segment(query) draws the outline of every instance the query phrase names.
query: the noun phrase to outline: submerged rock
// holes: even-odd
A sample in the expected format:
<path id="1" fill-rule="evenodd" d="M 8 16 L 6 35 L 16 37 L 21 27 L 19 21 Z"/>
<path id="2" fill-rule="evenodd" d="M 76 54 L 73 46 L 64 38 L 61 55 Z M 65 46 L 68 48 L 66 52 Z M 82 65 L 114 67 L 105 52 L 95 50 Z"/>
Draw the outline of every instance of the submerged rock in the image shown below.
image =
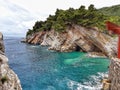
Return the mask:
<path id="1" fill-rule="evenodd" d="M 4 52 L 3 37 L 1 33 L 0 34 L 0 90 L 22 90 L 19 78 L 18 77 L 14 72 L 13 70 L 9 68 L 8 62 L 8 58 L 5 56 Z"/>
<path id="2" fill-rule="evenodd" d="M 45 46 L 43 45 L 48 46 L 50 50 L 54 50 L 62 52 L 80 51 L 87 52 L 98 52 L 102 53 L 107 56 L 109 57 L 116 56 L 117 52 L 116 51 L 115 45 L 114 47 L 111 42 L 112 40 L 113 39 L 109 36 L 105 34 L 100 32 L 95 28 L 87 28 L 76 25 L 73 25 L 69 27 L 65 30 L 67 31 L 61 32 L 59 33 L 53 30 L 48 31 L 44 31 L 38 32 L 30 36 L 27 36 L 26 38 L 27 43 L 32 44 L 39 44 Z"/>
<path id="3" fill-rule="evenodd" d="M 24 38 L 20 41 L 23 43 L 26 43 L 26 38 Z"/>

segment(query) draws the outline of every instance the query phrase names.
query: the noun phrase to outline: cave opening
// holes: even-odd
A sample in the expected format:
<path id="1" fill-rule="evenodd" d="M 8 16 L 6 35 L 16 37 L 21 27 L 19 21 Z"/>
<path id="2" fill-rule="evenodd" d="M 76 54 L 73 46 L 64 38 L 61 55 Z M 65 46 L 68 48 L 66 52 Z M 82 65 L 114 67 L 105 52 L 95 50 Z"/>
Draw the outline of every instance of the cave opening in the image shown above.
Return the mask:
<path id="1" fill-rule="evenodd" d="M 77 44 L 75 51 L 81 51 L 82 50 Z"/>

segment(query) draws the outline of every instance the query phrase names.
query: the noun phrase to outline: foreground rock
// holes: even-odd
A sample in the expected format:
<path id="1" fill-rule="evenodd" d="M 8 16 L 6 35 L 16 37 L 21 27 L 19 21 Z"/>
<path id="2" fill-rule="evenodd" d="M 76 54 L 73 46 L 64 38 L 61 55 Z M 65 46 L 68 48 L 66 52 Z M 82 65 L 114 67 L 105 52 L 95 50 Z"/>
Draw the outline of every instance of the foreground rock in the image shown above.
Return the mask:
<path id="1" fill-rule="evenodd" d="M 39 44 L 44 46 L 45 45 L 49 46 L 50 51 L 51 50 L 54 50 L 62 52 L 78 51 L 91 52 L 98 52 L 102 53 L 107 56 L 109 57 L 116 56 L 117 52 L 116 54 L 116 48 L 113 44 L 112 46 L 111 40 L 112 41 L 111 37 L 105 34 L 100 32 L 95 28 L 86 28 L 76 25 L 72 25 L 67 28 L 65 32 L 63 32 L 59 33 L 53 30 L 49 31 L 43 31 L 36 33 L 35 33 L 30 36 L 30 35 L 26 37 L 26 42 L 30 44 Z"/>
<path id="2" fill-rule="evenodd" d="M 8 59 L 5 55 L 4 52 L 3 37 L 1 33 L 0 34 L 0 90 L 22 90 L 20 83 L 20 82 L 17 76 L 14 72 L 14 71 L 9 68 L 8 63 Z"/>
<path id="3" fill-rule="evenodd" d="M 108 78 L 110 82 L 110 90 L 119 90 L 120 88 L 120 59 L 116 58 L 112 58 L 109 69 L 109 77 Z"/>
<path id="4" fill-rule="evenodd" d="M 110 62 L 109 71 L 108 78 L 103 80 L 103 89 L 101 90 L 120 90 L 120 59 L 116 58 L 111 58 Z"/>

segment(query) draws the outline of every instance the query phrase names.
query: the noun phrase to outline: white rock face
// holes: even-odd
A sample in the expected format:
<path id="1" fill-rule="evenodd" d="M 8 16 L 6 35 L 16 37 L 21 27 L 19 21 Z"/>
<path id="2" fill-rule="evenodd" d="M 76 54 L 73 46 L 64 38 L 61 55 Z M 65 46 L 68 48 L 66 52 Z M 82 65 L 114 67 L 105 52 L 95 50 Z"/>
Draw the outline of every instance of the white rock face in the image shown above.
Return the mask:
<path id="1" fill-rule="evenodd" d="M 120 59 L 116 58 L 112 58 L 111 61 L 109 68 L 109 77 L 108 78 L 110 82 L 110 90 L 120 90 Z"/>
<path id="2" fill-rule="evenodd" d="M 116 49 L 114 45 L 110 45 L 113 44 L 111 40 L 111 37 L 105 34 L 100 32 L 97 30 L 93 28 L 87 28 L 76 25 L 72 25 L 72 26 L 67 28 L 64 32 L 59 33 L 54 30 L 46 31 L 42 31 L 35 34 L 31 36 L 32 37 L 28 39 L 27 42 L 31 44 L 35 44 L 39 43 L 44 46 L 48 45 L 50 50 L 54 50 L 62 52 L 81 51 L 88 52 L 98 52 L 102 53 L 107 56 L 109 57 L 116 56 L 117 52 L 116 53 Z"/>
<path id="3" fill-rule="evenodd" d="M 3 49 L 4 51 L 4 47 L 3 45 L 2 47 L 3 43 L 0 43 L 0 48 L 1 46 L 0 51 L 1 51 L 0 56 L 0 90 L 22 90 L 19 78 L 18 77 L 14 72 L 14 71 L 9 68 L 8 63 L 8 59 L 4 54 Z M 0 38 L 0 42 L 4 42 L 1 40 L 3 40 L 3 36 L 1 36 L 2 35 L 0 32 Z"/>

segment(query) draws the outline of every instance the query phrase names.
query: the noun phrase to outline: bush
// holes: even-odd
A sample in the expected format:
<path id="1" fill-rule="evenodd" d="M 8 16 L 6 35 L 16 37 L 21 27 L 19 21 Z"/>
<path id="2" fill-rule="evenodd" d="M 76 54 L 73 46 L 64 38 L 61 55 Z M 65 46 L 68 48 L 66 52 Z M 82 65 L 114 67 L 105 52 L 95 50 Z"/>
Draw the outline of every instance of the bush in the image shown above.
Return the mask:
<path id="1" fill-rule="evenodd" d="M 2 84 L 4 84 L 7 80 L 8 82 L 8 77 L 7 76 L 3 76 L 1 79 Z"/>

